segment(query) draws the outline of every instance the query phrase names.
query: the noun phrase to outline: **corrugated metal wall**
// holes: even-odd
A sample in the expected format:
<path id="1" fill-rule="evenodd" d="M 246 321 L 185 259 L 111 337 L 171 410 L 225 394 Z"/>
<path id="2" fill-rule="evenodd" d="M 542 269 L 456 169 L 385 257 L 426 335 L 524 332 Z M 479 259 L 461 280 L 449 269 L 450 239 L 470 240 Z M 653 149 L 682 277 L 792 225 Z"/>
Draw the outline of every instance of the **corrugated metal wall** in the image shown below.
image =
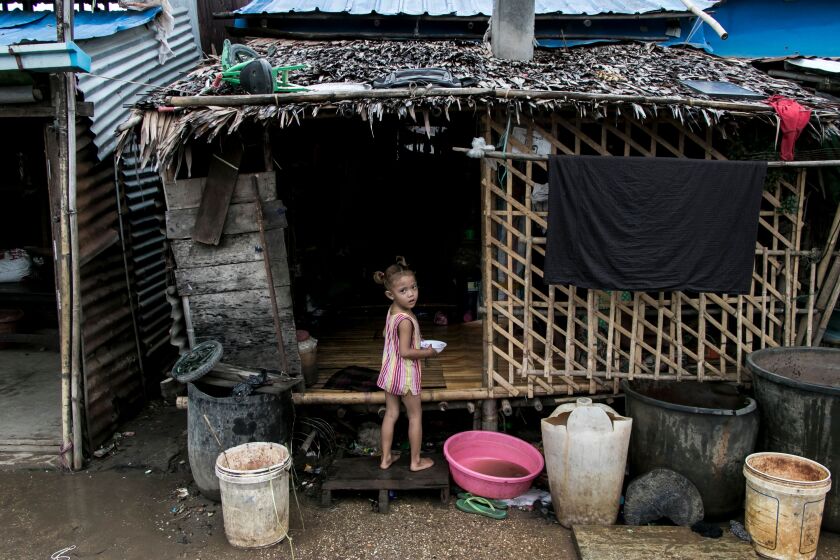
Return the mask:
<path id="1" fill-rule="evenodd" d="M 165 231 L 165 205 L 162 182 L 159 173 L 150 166 L 142 167 L 137 146 L 133 143 L 129 143 L 119 163 L 119 185 L 123 203 L 122 212 L 129 272 L 129 279 L 135 311 L 143 360 L 150 379 L 157 376 L 161 368 L 175 357 L 175 349 L 169 343 L 169 338 L 171 306 L 166 298 L 168 268 L 166 260 L 167 250 Z"/>
<path id="2" fill-rule="evenodd" d="M 135 411 L 144 401 L 142 366 L 139 358 L 120 237 L 113 160 L 99 161 L 93 134 L 87 119 L 78 119 L 77 124 L 77 205 L 81 270 L 82 327 L 83 363 L 86 412 L 87 442 L 94 448 L 110 437 L 122 417 Z"/>
<path id="3" fill-rule="evenodd" d="M 145 401 L 144 366 L 157 378 L 172 353 L 168 340 L 171 307 L 166 299 L 166 247 L 163 231 L 163 194 L 159 175 L 150 168 L 138 168 L 134 152 L 127 153 L 118 170 L 120 185 L 118 190 L 112 154 L 116 141 L 115 128 L 127 119 L 131 108 L 150 87 L 170 83 L 194 67 L 200 58 L 194 3 L 176 1 L 173 10 L 175 28 L 168 40 L 174 55 L 163 66 L 158 63 L 158 43 L 150 26 L 143 26 L 117 33 L 112 36 L 79 42 L 92 59 L 91 74 L 79 74 L 79 88 L 85 100 L 94 104 L 94 117 L 77 122 L 78 193 L 77 201 L 81 267 L 86 442 L 93 449 L 110 437 L 120 421 L 138 409 Z"/>
<path id="4" fill-rule="evenodd" d="M 113 151 L 116 143 L 115 128 L 129 117 L 130 107 L 141 99 L 141 95 L 151 89 L 147 84 L 162 85 L 170 83 L 193 68 L 200 58 L 201 53 L 193 24 L 194 15 L 188 6 L 174 6 L 175 28 L 168 41 L 174 55 L 163 66 L 158 63 L 158 43 L 150 26 L 143 26 L 117 33 L 111 36 L 79 42 L 81 47 L 93 59 L 90 74 L 78 74 L 79 87 L 86 100 L 94 104 L 94 115 L 91 126 L 100 160 Z"/>

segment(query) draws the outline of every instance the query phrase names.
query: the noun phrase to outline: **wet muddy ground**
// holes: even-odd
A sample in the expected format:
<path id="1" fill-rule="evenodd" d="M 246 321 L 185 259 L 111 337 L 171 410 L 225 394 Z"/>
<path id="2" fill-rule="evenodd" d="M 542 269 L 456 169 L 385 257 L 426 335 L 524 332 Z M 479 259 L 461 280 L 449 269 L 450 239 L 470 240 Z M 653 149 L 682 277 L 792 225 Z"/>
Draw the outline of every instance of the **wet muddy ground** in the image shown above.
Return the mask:
<path id="1" fill-rule="evenodd" d="M 0 466 L 0 536 L 0 560 L 137 559 L 248 560 L 292 558 L 297 560 L 380 559 L 481 559 L 552 560 L 577 558 L 570 531 L 532 511 L 511 510 L 508 520 L 497 521 L 458 511 L 451 500 L 446 508 L 440 505 L 438 492 L 400 492 L 391 506 L 391 513 L 386 515 L 373 512 L 375 493 L 335 492 L 333 507 L 320 508 L 316 496 L 299 495 L 301 511 L 291 501 L 290 532 L 294 556 L 287 541 L 268 549 L 244 551 L 232 548 L 225 539 L 221 506 L 202 497 L 193 486 L 186 458 L 185 413 L 170 408 L 152 407 L 123 429 L 127 434 L 108 457 L 92 461 L 86 471 L 71 474 L 19 464 Z M 840 535 L 825 533 L 821 536 L 819 560 L 840 560 Z"/>
<path id="2" fill-rule="evenodd" d="M 175 492 L 188 481 L 178 475 L 137 472 L 106 472 L 66 474 L 51 472 L 4 472 L 0 477 L 0 523 L 3 527 L 1 559 L 49 559 L 59 550 L 76 547 L 64 553 L 66 558 L 127 559 L 252 559 L 293 558 L 287 541 L 269 549 L 246 551 L 232 549 L 225 539 L 220 506 L 194 495 L 180 501 Z M 542 559 L 575 558 L 570 532 L 532 512 L 513 511 L 507 520 L 499 521 L 462 513 L 450 505 L 446 508 L 439 506 L 439 493 L 401 495 L 393 504 L 390 515 L 375 513 L 365 495 L 339 493 L 333 508 L 319 508 L 313 500 L 302 496 L 303 526 L 296 507 L 291 507 L 290 530 L 296 559 L 436 559 L 517 558 Z"/>

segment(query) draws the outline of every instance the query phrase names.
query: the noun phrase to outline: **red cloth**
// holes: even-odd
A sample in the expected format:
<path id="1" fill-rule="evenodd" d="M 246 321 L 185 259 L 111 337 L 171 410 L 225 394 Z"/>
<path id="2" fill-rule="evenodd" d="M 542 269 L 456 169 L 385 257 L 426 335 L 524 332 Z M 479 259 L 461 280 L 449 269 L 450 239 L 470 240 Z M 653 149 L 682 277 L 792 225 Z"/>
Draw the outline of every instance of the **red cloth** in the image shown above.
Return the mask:
<path id="1" fill-rule="evenodd" d="M 765 102 L 774 107 L 781 121 L 780 127 L 782 134 L 782 140 L 780 150 L 781 160 L 790 161 L 794 159 L 794 146 L 795 142 L 808 123 L 811 115 L 811 110 L 804 107 L 794 100 L 778 95 L 774 95 L 767 99 Z"/>

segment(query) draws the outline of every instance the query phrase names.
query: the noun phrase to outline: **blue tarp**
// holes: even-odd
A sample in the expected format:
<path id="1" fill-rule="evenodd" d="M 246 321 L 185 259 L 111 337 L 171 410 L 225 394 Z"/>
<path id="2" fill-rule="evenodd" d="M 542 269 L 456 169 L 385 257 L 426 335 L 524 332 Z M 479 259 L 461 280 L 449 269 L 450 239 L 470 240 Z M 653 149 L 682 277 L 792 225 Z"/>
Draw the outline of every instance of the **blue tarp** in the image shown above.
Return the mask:
<path id="1" fill-rule="evenodd" d="M 740 0 L 736 2 L 725 2 L 715 10 L 714 16 L 729 33 L 729 39 L 721 40 L 711 29 L 705 29 L 705 38 L 710 46 L 709 51 L 721 56 L 747 57 L 754 58 L 798 56 L 840 57 L 840 3 L 835 0 L 802 0 L 795 2 L 788 0 Z"/>
<path id="2" fill-rule="evenodd" d="M 363 15 L 374 13 L 384 15 L 425 15 L 437 16 L 448 15 L 462 16 L 491 15 L 493 6 L 493 0 L 254 0 L 249 4 L 235 12 L 243 15 L 318 12 Z M 638 14 L 667 11 L 686 12 L 686 6 L 679 0 L 559 0 L 535 0 L 535 14 L 555 14 L 559 13 L 572 15 L 621 14 Z M 705 0 L 695 0 L 695 4 L 702 9 L 707 9 L 720 2 Z"/>
<path id="3" fill-rule="evenodd" d="M 143 11 L 87 12 L 75 12 L 74 17 L 74 41 L 110 36 L 121 31 L 144 25 L 153 19 L 160 11 L 159 6 Z M 15 27 L 0 28 L 0 45 L 5 46 L 24 43 L 37 42 L 56 42 L 56 21 L 53 12 L 36 12 L 46 14 L 42 17 Z"/>
<path id="4" fill-rule="evenodd" d="M 0 29 L 4 29 L 16 27 L 31 23 L 45 18 L 51 12 L 36 12 L 17 10 L 12 11 L 5 12 L 7 11 L 0 12 Z"/>

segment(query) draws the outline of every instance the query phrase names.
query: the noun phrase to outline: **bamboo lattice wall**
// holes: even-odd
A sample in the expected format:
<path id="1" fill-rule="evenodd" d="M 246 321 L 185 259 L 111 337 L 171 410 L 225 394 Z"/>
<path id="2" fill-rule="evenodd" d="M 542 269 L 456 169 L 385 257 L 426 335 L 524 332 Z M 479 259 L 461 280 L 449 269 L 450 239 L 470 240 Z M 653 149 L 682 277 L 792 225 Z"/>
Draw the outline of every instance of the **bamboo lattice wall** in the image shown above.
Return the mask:
<path id="1" fill-rule="evenodd" d="M 661 292 L 657 293 L 597 291 L 544 283 L 542 266 L 545 254 L 546 203 L 534 200 L 535 188 L 548 181 L 546 162 L 537 161 L 483 160 L 484 255 L 485 347 L 487 386 L 504 388 L 513 396 L 615 392 L 620 379 L 742 380 L 745 355 L 754 349 L 791 344 L 796 340 L 797 316 L 813 317 L 816 263 L 808 258 L 812 253 L 801 251 L 806 170 L 768 173 L 760 215 L 756 259 L 750 295 L 741 296 L 706 293 Z M 640 121 L 628 118 L 589 119 L 555 114 L 538 121 L 510 122 L 505 116 L 484 117 L 485 141 L 507 151 L 531 152 L 536 139 L 549 144 L 551 154 L 728 159 L 720 152 L 722 139 L 715 127 L 692 131 L 676 120 Z M 803 322 L 805 344 L 811 345 L 811 320 Z"/>

